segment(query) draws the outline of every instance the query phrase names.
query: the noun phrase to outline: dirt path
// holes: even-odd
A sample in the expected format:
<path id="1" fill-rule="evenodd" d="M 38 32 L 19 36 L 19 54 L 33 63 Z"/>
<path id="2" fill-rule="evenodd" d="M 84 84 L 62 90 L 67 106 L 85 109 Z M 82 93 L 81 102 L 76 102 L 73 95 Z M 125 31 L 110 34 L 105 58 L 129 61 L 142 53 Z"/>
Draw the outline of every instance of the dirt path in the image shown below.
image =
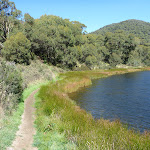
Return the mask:
<path id="1" fill-rule="evenodd" d="M 33 140 L 33 135 L 36 133 L 34 127 L 34 122 L 35 118 L 34 114 L 35 112 L 35 108 L 33 107 L 35 99 L 34 98 L 35 93 L 39 90 L 37 90 L 35 91 L 26 99 L 25 103 L 25 107 L 24 112 L 22 116 L 22 122 L 20 126 L 19 125 L 19 130 L 16 134 L 16 138 L 13 142 L 12 146 L 6 149 L 9 150 L 36 150 L 38 149 L 32 146 Z"/>

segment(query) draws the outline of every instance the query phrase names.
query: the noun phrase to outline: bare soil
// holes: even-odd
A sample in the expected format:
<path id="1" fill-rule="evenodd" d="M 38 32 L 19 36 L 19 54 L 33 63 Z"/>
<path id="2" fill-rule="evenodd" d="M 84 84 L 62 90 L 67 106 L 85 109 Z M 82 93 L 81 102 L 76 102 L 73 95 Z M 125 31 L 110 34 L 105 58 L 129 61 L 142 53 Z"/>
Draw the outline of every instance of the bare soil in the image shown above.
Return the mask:
<path id="1" fill-rule="evenodd" d="M 33 136 L 36 132 L 34 127 L 35 113 L 35 108 L 33 106 L 35 101 L 34 96 L 38 90 L 34 91 L 25 101 L 25 105 L 24 112 L 22 116 L 22 121 L 18 131 L 16 134 L 16 137 L 14 141 L 13 142 L 11 147 L 7 148 L 7 150 L 37 150 L 37 148 L 32 146 L 33 142 Z"/>

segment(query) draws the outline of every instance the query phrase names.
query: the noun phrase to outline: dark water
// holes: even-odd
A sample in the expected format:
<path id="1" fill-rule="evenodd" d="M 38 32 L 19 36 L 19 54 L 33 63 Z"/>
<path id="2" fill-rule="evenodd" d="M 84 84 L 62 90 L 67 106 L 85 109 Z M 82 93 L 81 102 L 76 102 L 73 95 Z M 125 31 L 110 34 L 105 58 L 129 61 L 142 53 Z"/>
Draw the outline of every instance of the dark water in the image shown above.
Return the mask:
<path id="1" fill-rule="evenodd" d="M 97 80 L 93 80 L 93 85 L 89 87 L 80 89 L 79 91 L 71 94 L 69 96 L 76 101 L 78 105 L 85 109 L 92 114 L 94 118 L 99 118 L 104 117 L 102 118 L 108 119 L 112 121 L 116 119 L 120 119 L 121 123 L 128 124 L 129 128 L 133 128 L 142 132 L 145 130 L 150 130 L 150 71 L 145 71 L 143 72 L 130 73 L 121 75 L 115 75 L 110 77 Z"/>

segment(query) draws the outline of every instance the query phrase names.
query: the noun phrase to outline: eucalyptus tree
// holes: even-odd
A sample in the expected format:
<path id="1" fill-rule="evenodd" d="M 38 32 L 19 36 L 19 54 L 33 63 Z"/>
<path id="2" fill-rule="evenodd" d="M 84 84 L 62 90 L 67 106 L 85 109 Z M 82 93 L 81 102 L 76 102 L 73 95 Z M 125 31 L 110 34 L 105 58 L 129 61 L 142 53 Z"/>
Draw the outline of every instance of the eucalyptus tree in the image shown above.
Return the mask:
<path id="1" fill-rule="evenodd" d="M 86 26 L 78 22 L 72 22 L 67 19 L 63 19 L 59 17 L 51 15 L 45 15 L 40 17 L 41 18 L 34 21 L 34 26 L 31 38 L 32 48 L 32 49 L 36 55 L 40 56 L 41 58 L 42 59 L 51 64 L 56 65 L 60 64 L 67 67 L 72 68 L 76 63 L 78 55 L 78 50 L 77 46 L 81 46 L 84 42 L 83 34 L 83 30 Z"/>
<path id="2" fill-rule="evenodd" d="M 16 24 L 18 24 L 19 20 L 18 20 L 21 16 L 21 11 L 16 9 L 15 3 L 8 0 L 0 0 L 0 44 L 2 48 L 3 46 L 3 42 L 5 42 L 10 33 Z"/>
<path id="3" fill-rule="evenodd" d="M 30 39 L 31 39 L 34 26 L 35 22 L 34 18 L 29 15 L 31 14 L 25 13 L 24 16 L 24 22 L 25 20 L 24 25 L 24 32 L 27 38 Z"/>

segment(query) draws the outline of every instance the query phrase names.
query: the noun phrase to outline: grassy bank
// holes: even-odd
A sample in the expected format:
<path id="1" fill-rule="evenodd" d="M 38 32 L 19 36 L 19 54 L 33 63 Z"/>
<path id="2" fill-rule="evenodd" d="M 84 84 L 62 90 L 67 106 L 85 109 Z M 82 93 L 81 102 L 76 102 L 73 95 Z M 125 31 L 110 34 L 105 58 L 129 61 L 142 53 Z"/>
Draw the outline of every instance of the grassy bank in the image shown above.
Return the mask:
<path id="1" fill-rule="evenodd" d="M 18 106 L 17 110 L 14 112 L 13 112 L 12 116 L 4 116 L 6 117 L 2 120 L 0 120 L 0 150 L 4 150 L 9 146 L 11 145 L 13 140 L 14 140 L 16 133 L 17 129 L 18 131 L 18 126 L 20 125 L 21 121 L 21 117 L 23 113 L 24 109 L 24 102 L 21 102 Z M 23 101 L 35 90 L 39 88 L 41 87 L 39 86 L 45 85 L 49 83 L 48 81 L 42 81 L 44 82 L 39 82 L 35 84 L 31 85 L 26 89 L 24 91 L 22 95 L 23 99 Z"/>
<path id="2" fill-rule="evenodd" d="M 101 119 L 99 120 L 94 120 L 92 116 L 75 104 L 75 102 L 70 99 L 67 94 L 75 91 L 82 87 L 92 84 L 91 79 L 106 77 L 111 75 L 124 73 L 145 70 L 149 69 L 147 68 L 145 69 L 118 69 L 94 71 L 76 72 L 69 72 L 59 75 L 63 79 L 54 83 L 44 86 L 40 89 L 39 93 L 36 98 L 37 98 L 36 107 L 37 108 L 36 113 L 36 122 L 37 134 L 35 138 L 35 145 L 40 149 L 64 149 L 116 149 L 120 150 L 123 149 L 150 149 L 150 134 L 146 132 L 143 134 L 138 133 L 132 130 L 129 130 L 125 127 L 118 121 L 111 122 L 108 120 Z"/>

